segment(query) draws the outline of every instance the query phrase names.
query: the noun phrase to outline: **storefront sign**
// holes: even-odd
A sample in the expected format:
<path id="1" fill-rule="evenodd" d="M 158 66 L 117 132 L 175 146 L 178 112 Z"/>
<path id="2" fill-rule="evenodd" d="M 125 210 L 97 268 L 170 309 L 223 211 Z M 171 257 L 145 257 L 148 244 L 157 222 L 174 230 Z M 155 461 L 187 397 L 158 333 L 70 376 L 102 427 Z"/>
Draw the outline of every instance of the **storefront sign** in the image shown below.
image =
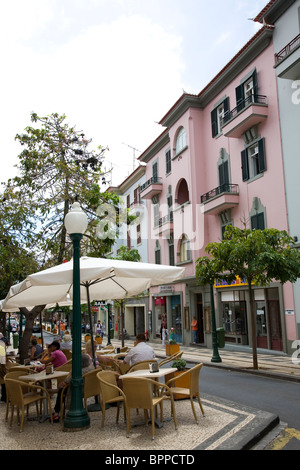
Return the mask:
<path id="1" fill-rule="evenodd" d="M 294 310 L 290 309 L 286 309 L 285 312 L 286 315 L 294 315 Z"/>
<path id="2" fill-rule="evenodd" d="M 215 288 L 232 287 L 246 286 L 247 284 L 246 279 L 242 279 L 238 276 L 236 276 L 236 278 L 233 282 L 229 284 L 227 281 L 223 280 L 216 280 L 214 286 Z"/>
<path id="3" fill-rule="evenodd" d="M 171 285 L 162 285 L 164 286 L 159 286 L 159 293 L 172 293 L 173 291 L 173 286 Z"/>

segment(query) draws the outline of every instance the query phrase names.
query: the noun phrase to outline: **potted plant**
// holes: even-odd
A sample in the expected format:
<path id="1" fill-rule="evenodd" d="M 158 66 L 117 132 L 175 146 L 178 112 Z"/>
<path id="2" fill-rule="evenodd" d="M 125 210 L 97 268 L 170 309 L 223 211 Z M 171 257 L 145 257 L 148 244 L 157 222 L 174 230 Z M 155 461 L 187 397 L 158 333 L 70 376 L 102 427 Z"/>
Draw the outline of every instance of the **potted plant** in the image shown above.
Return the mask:
<path id="1" fill-rule="evenodd" d="M 84 338 L 86 343 L 87 342 L 91 339 L 91 334 L 90 333 L 86 333 Z"/>
<path id="2" fill-rule="evenodd" d="M 170 339 L 168 343 L 166 343 L 166 355 L 169 356 L 170 356 L 176 353 L 177 352 L 179 352 L 179 343 L 178 345 L 175 339 Z"/>
<path id="3" fill-rule="evenodd" d="M 180 358 L 173 361 L 172 366 L 173 368 L 177 368 L 177 370 L 173 372 L 174 373 L 166 377 L 166 382 L 172 378 L 179 376 L 186 370 L 188 370 L 188 368 L 186 368 L 186 362 L 185 360 Z M 189 388 L 190 386 L 190 374 L 187 374 L 182 377 L 180 377 L 176 380 L 172 382 L 171 386 L 182 388 Z M 174 398 L 175 399 L 184 399 L 189 397 L 188 395 L 176 394 L 175 393 Z"/>
<path id="4" fill-rule="evenodd" d="M 102 338 L 100 334 L 96 334 L 95 339 L 95 340 L 97 343 L 98 344 L 102 344 Z"/>

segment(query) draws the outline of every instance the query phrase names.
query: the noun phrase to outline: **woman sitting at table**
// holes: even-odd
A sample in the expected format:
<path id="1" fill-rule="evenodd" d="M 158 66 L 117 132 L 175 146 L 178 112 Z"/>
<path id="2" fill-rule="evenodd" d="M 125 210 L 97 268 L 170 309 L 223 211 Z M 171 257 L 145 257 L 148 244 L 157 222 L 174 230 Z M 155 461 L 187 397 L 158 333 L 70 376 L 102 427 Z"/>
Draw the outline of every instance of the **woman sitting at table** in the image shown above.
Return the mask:
<path id="1" fill-rule="evenodd" d="M 45 365 L 49 364 L 53 365 L 55 369 L 60 366 L 66 363 L 67 359 L 65 355 L 60 349 L 60 344 L 58 341 L 54 341 L 48 346 L 48 350 L 50 353 L 50 355 L 45 357 L 41 359 L 41 363 Z"/>
<path id="2" fill-rule="evenodd" d="M 53 422 L 59 422 L 59 416 L 61 408 L 61 395 L 64 387 L 68 384 L 70 384 L 72 377 L 72 372 L 70 372 L 63 382 L 60 382 L 59 385 L 56 401 L 54 408 L 55 413 L 53 415 Z M 94 370 L 94 368 L 90 361 L 90 356 L 87 354 L 82 354 L 81 360 L 82 374 L 83 375 L 92 370 Z M 64 403 L 65 401 L 66 395 L 64 398 Z"/>
<path id="3" fill-rule="evenodd" d="M 30 360 L 36 360 L 40 358 L 43 354 L 43 350 L 41 346 L 38 343 L 37 338 L 33 337 L 31 341 L 32 348 L 31 346 Z"/>

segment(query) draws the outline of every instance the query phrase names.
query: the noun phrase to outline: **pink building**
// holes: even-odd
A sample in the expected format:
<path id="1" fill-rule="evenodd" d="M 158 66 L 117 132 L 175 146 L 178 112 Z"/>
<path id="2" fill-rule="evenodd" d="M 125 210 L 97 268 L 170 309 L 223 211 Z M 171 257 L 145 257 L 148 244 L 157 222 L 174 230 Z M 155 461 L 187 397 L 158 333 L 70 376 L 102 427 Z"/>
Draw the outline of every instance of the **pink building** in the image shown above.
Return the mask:
<path id="1" fill-rule="evenodd" d="M 277 94 L 276 75 L 274 71 L 273 28 L 265 25 L 198 95 L 183 94 L 159 123 L 166 129 L 141 156 L 140 160 L 147 163 L 146 182 L 141 188 L 141 197 L 147 201 L 148 217 L 148 262 L 185 266 L 186 274 L 184 282 L 151 290 L 152 338 L 159 338 L 161 325 L 166 322 L 168 329 L 174 328 L 178 341 L 189 345 L 193 340 L 191 326 L 192 318 L 196 317 L 198 321 L 198 344 L 211 347 L 210 295 L 208 287 L 198 285 L 195 276 L 195 263 L 198 257 L 205 254 L 204 249 L 208 242 L 221 240 L 226 224 L 262 229 L 267 227 L 288 230 Z M 275 350 L 288 351 L 291 343 L 295 338 L 294 320 L 286 313 L 294 309 L 292 285 L 282 287 L 276 282 L 266 289 L 258 287 L 255 291 L 258 347 Z M 217 312 L 217 326 L 224 326 L 227 343 L 251 345 L 251 328 L 249 302 L 246 287 L 240 282 L 233 286 L 215 286 L 215 301 Z"/>

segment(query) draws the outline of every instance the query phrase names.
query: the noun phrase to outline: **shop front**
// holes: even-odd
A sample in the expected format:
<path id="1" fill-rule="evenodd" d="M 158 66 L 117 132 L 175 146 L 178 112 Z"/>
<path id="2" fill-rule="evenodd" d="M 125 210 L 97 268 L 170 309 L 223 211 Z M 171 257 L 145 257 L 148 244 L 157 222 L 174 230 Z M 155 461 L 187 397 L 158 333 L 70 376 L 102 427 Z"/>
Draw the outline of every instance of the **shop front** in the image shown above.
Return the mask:
<path id="1" fill-rule="evenodd" d="M 251 313 L 248 286 L 238 279 L 232 284 L 228 286 L 225 282 L 221 285 L 215 285 L 219 310 L 219 324 L 225 328 L 225 342 L 233 344 L 247 345 L 251 346 Z M 259 348 L 281 351 L 284 350 L 283 340 L 284 318 L 282 304 L 282 293 L 280 287 L 257 288 L 253 285 L 254 301 L 254 309 L 256 326 L 257 346 Z"/>
<path id="2" fill-rule="evenodd" d="M 182 343 L 182 292 L 175 292 L 172 286 L 161 286 L 158 293 L 152 294 L 152 335 L 153 339 L 162 339 L 162 332 L 163 328 L 167 330 L 169 335 L 172 327 L 174 334 L 174 338 L 177 343 Z"/>

